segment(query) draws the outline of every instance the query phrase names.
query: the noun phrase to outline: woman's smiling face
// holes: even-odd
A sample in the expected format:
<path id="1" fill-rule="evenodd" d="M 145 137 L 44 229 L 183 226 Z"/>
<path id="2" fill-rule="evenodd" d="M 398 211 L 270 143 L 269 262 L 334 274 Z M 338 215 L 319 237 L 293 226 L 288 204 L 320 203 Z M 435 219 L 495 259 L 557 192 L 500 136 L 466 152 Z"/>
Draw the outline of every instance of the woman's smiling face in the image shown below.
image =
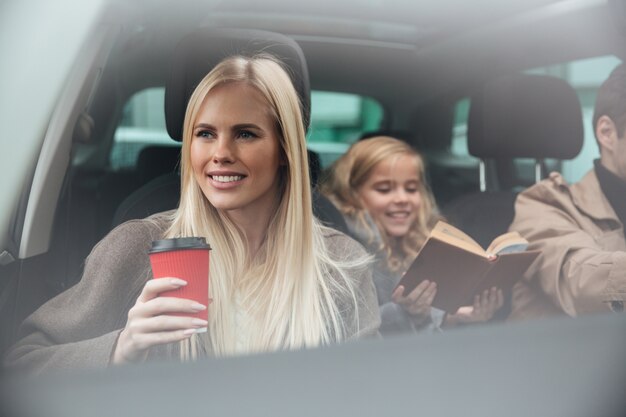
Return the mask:
<path id="1" fill-rule="evenodd" d="M 389 236 L 396 237 L 401 237 L 407 234 L 413 224 L 417 219 L 421 204 L 420 181 L 418 174 L 416 157 L 411 155 L 400 155 L 388 158 L 380 162 L 375 166 L 367 179 L 357 190 L 364 207 Z"/>
<path id="2" fill-rule="evenodd" d="M 279 181 L 279 168 L 281 164 L 281 152 L 276 125 L 268 104 L 260 92 L 242 81 L 218 86 L 209 92 L 201 106 L 194 125 L 190 150 L 191 164 L 195 178 L 207 199 L 216 208 L 234 214 L 238 213 L 248 216 L 256 216 L 269 215 L 273 209 L 277 198 Z"/>

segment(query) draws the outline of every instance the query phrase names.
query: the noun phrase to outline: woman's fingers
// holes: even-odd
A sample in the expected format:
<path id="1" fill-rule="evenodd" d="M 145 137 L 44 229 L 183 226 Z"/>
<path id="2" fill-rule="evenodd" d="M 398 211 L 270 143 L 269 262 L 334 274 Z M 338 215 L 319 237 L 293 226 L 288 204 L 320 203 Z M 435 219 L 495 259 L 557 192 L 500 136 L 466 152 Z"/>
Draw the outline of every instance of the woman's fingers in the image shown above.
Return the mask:
<path id="1" fill-rule="evenodd" d="M 185 281 L 174 277 L 149 280 L 145 285 L 134 306 L 129 310 L 127 323 L 118 338 L 113 357 L 113 363 L 143 360 L 147 355 L 148 349 L 153 346 L 179 341 L 189 337 L 194 333 L 201 331 L 209 324 L 204 320 L 196 318 L 172 315 L 176 313 L 196 313 L 208 307 L 192 300 L 173 297 L 163 297 L 157 296 L 162 292 L 179 288 L 186 285 Z"/>
<path id="2" fill-rule="evenodd" d="M 147 333 L 153 333 L 180 330 L 202 328 L 207 328 L 208 322 L 202 319 L 190 317 L 161 315 L 159 316 L 136 320 L 129 324 L 129 330 L 136 334 Z"/>
<path id="3" fill-rule="evenodd" d="M 164 278 L 151 279 L 146 282 L 142 291 L 137 300 L 139 302 L 146 302 L 157 297 L 159 293 L 166 291 L 173 290 L 180 288 L 188 284 L 187 282 L 181 279 L 173 277 Z"/>
<path id="4" fill-rule="evenodd" d="M 119 353 L 124 354 L 123 358 L 127 361 L 134 361 L 139 357 L 146 356 L 142 353 L 153 346 L 175 342 L 177 342 L 188 338 L 193 334 L 198 332 L 198 330 L 194 328 L 182 329 L 173 331 L 169 331 L 150 333 L 131 333 L 125 342 L 124 351 Z"/>
<path id="5" fill-rule="evenodd" d="M 153 317 L 129 321 L 125 330 L 124 351 L 128 357 L 132 357 L 138 353 L 155 345 L 181 340 L 188 337 L 194 333 L 198 333 L 206 330 L 208 322 L 201 319 L 188 317 L 166 316 Z"/>
<path id="6" fill-rule="evenodd" d="M 129 319 L 137 317 L 150 317 L 163 314 L 174 313 L 196 313 L 204 310 L 208 307 L 192 300 L 172 297 L 156 297 L 146 302 L 136 304 L 129 312 Z"/>

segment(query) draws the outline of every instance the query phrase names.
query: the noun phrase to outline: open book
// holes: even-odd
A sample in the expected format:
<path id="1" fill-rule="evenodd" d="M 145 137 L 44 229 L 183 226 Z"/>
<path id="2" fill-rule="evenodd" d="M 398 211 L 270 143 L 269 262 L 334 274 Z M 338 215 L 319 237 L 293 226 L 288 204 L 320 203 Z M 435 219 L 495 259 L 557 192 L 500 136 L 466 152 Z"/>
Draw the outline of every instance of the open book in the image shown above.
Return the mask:
<path id="1" fill-rule="evenodd" d="M 494 286 L 501 289 L 506 295 L 538 255 L 539 251 L 525 251 L 529 243 L 517 232 L 506 233 L 495 238 L 486 250 L 461 230 L 441 221 L 435 226 L 413 262 L 398 284 L 405 287 L 404 295 L 408 294 L 421 282 L 425 280 L 437 282 L 437 293 L 431 305 L 451 313 L 456 312 L 460 306 L 473 304 L 474 295 Z M 489 255 L 497 255 L 496 260 L 490 260 Z"/>

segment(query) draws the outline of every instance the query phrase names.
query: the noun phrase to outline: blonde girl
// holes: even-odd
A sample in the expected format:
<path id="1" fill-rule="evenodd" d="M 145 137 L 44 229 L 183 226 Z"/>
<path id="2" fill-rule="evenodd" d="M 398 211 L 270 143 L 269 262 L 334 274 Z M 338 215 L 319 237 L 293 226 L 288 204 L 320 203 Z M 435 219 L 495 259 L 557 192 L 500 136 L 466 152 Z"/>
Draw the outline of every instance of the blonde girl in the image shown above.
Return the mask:
<path id="1" fill-rule="evenodd" d="M 379 136 L 357 142 L 335 163 L 322 187 L 322 192 L 332 200 L 344 215 L 351 230 L 364 245 L 378 257 L 374 277 L 382 313 L 382 331 L 386 333 L 427 328 L 439 328 L 444 317 L 442 312 L 431 309 L 431 304 L 436 294 L 436 283 L 425 280 L 407 296 L 403 295 L 404 288 L 396 286 L 402 274 L 414 259 L 436 221 L 441 218 L 430 190 L 425 180 L 425 168 L 422 156 L 405 142 L 391 137 Z M 473 306 L 462 307 L 457 313 L 446 315 L 444 324 L 450 325 L 488 320 L 502 304 L 502 293 L 494 288 L 477 298 Z"/>

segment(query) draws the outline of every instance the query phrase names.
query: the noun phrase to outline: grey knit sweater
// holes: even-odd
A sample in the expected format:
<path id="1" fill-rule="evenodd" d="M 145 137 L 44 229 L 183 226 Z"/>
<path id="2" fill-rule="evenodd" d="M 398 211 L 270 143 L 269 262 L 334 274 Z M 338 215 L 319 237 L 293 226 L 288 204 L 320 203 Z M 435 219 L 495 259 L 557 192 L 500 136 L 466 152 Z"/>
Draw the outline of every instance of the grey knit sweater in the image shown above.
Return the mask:
<path id="1" fill-rule="evenodd" d="M 81 282 L 47 302 L 25 320 L 20 329 L 18 342 L 8 353 L 5 359 L 5 366 L 35 372 L 57 369 L 103 368 L 108 366 L 119 334 L 125 325 L 128 311 L 134 304 L 146 281 L 152 277 L 147 254 L 153 240 L 160 239 L 168 225 L 168 216 L 162 213 L 143 220 L 132 220 L 117 227 L 96 245 L 87 259 Z M 353 274 L 358 303 L 358 329 L 350 325 L 346 330 L 348 340 L 377 335 L 380 320 L 375 291 L 370 271 L 365 268 Z M 337 231 L 327 229 L 324 235 L 331 254 L 342 260 L 365 255 L 362 247 L 352 239 Z M 148 357 L 155 358 L 178 359 L 177 343 L 153 348 Z M 347 323 L 353 323 L 355 307 L 347 300 L 336 300 Z M 214 248 L 212 256 L 219 256 L 219 248 Z"/>

